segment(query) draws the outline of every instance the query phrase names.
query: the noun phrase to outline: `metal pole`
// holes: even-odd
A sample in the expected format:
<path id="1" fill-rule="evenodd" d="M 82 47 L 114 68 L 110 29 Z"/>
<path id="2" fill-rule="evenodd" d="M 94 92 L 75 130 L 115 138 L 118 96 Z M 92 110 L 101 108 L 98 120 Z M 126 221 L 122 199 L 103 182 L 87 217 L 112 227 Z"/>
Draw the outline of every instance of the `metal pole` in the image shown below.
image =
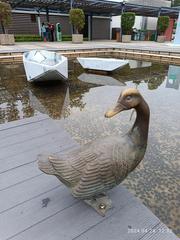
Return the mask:
<path id="1" fill-rule="evenodd" d="M 74 8 L 73 7 L 73 0 L 70 0 L 70 9 Z"/>
<path id="2" fill-rule="evenodd" d="M 92 39 L 92 12 L 89 16 L 88 14 L 88 40 L 91 41 Z"/>
<path id="3" fill-rule="evenodd" d="M 88 41 L 91 41 L 91 18 L 89 14 L 88 17 Z"/>
<path id="4" fill-rule="evenodd" d="M 112 40 L 112 16 L 110 16 L 110 34 L 109 39 Z"/>
<path id="5" fill-rule="evenodd" d="M 39 36 L 41 36 L 41 23 L 40 16 L 40 12 L 38 10 L 37 20 L 38 26 Z"/>
<path id="6" fill-rule="evenodd" d="M 121 11 L 121 17 L 125 9 L 125 2 L 123 0 Z M 120 26 L 120 41 L 122 41 L 122 32 L 121 23 Z"/>
<path id="7" fill-rule="evenodd" d="M 47 6 L 46 11 L 46 19 L 48 23 L 49 21 L 49 10 Z"/>
<path id="8" fill-rule="evenodd" d="M 158 30 L 156 25 L 156 27 L 155 40 L 156 42 L 157 40 L 158 34 Z M 158 19 L 161 14 L 161 7 L 158 12 Z"/>
<path id="9" fill-rule="evenodd" d="M 70 0 L 70 9 L 74 8 L 73 7 L 73 0 Z M 74 33 L 72 23 L 71 26 L 71 34 L 73 34 Z"/>

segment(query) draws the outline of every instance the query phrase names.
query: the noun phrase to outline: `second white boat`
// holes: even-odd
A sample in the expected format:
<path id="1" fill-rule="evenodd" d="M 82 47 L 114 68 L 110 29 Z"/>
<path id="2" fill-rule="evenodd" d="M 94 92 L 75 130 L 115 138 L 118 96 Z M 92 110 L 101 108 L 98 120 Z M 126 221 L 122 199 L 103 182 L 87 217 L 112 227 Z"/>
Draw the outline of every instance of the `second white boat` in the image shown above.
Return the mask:
<path id="1" fill-rule="evenodd" d="M 123 67 L 129 63 L 129 61 L 127 60 L 118 59 L 110 58 L 93 58 L 95 57 L 90 58 L 86 58 L 78 57 L 77 59 L 78 61 L 84 69 L 94 70 L 99 71 L 111 72 L 118 69 Z"/>

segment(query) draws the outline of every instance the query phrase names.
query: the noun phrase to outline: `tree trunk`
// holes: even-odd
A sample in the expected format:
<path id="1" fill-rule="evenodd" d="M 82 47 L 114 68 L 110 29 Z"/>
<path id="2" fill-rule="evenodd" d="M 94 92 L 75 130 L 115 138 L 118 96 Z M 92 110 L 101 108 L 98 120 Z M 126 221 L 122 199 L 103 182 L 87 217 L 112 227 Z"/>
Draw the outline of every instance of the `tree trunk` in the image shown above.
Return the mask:
<path id="1" fill-rule="evenodd" d="M 5 34 L 5 28 L 2 21 L 1 22 L 1 26 L 3 34 Z"/>

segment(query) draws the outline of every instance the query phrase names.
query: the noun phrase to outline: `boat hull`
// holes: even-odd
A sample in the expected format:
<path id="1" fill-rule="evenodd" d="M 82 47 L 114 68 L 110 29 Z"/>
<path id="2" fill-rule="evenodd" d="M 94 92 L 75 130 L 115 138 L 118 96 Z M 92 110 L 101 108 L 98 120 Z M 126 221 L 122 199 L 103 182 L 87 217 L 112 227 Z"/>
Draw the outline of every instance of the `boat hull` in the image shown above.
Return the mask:
<path id="1" fill-rule="evenodd" d="M 107 72 L 111 72 L 113 71 L 121 68 L 128 64 L 129 62 L 128 60 L 124 60 L 108 58 L 77 58 L 78 61 L 84 69 L 89 70 L 102 71 Z"/>
<path id="2" fill-rule="evenodd" d="M 66 57 L 56 54 L 57 53 L 42 50 L 38 51 L 33 50 L 33 51 L 28 52 L 23 54 L 23 61 L 27 79 L 30 82 L 37 82 L 59 80 L 63 81 L 68 79 L 68 61 Z"/>

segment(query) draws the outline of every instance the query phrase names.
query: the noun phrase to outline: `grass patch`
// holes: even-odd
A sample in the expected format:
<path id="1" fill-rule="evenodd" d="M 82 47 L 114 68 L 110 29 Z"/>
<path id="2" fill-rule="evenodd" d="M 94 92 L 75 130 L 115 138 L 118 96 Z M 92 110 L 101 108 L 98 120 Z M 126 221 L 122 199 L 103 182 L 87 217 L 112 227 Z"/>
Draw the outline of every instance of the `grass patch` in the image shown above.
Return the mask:
<path id="1" fill-rule="evenodd" d="M 15 42 L 38 42 L 43 41 L 42 37 L 38 35 L 34 35 L 20 34 L 16 34 L 15 37 Z M 62 41 L 72 41 L 72 36 L 70 35 L 62 35 Z M 84 38 L 85 41 L 89 40 L 87 39 L 89 38 Z"/>

